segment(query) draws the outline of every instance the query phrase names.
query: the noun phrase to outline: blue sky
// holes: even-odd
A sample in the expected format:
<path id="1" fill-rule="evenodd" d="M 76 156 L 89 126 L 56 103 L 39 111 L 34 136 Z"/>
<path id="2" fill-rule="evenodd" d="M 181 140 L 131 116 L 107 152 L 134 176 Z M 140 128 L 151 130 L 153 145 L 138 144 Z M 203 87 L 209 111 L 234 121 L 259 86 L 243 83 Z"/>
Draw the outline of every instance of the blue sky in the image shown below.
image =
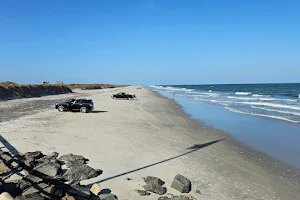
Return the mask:
<path id="1" fill-rule="evenodd" d="M 40 83 L 45 80 L 52 82 L 56 80 L 62 80 L 67 83 L 105 83 L 128 84 L 188 84 L 221 83 L 286 82 L 300 82 L 300 1 L 278 0 L 148 0 L 90 0 L 84 1 L 80 0 L 22 1 L 0 1 L 0 81 L 8 80 L 20 83 Z"/>

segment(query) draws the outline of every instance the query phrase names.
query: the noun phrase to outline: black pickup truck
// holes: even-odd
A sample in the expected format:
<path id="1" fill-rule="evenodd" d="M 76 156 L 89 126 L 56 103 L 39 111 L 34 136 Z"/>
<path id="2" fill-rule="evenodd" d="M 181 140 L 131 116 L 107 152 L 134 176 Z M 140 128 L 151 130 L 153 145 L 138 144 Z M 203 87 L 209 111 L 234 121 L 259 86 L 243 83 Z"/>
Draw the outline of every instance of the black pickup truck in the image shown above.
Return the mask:
<path id="1" fill-rule="evenodd" d="M 132 99 L 136 99 L 136 97 L 133 93 L 133 95 L 126 93 L 122 92 L 118 92 L 120 93 L 114 94 L 112 95 L 111 98 L 116 99 L 125 99 L 129 100 Z"/>
<path id="2" fill-rule="evenodd" d="M 93 99 L 70 99 L 64 102 L 56 102 L 55 105 L 55 110 L 56 108 L 59 112 L 70 111 L 79 111 L 83 113 L 85 113 L 89 112 L 94 109 L 94 104 L 92 100 Z"/>

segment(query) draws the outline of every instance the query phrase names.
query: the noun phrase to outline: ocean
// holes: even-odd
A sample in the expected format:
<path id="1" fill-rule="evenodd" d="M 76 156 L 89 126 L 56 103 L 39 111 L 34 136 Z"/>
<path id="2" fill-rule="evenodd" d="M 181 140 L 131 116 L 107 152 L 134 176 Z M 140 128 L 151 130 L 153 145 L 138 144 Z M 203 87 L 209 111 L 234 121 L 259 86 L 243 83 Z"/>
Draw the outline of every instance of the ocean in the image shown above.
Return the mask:
<path id="1" fill-rule="evenodd" d="M 232 134 L 239 140 L 253 148 L 294 166 L 300 168 L 300 100 L 299 96 L 300 92 L 300 83 L 294 84 L 225 84 L 219 85 L 214 84 L 208 85 L 162 85 L 150 86 L 151 89 L 166 97 L 173 99 L 182 106 L 183 110 L 193 118 L 201 121 L 210 126 L 220 129 Z"/>
<path id="2" fill-rule="evenodd" d="M 209 102 L 221 105 L 226 109 L 231 111 L 249 115 L 254 115 L 285 120 L 294 123 L 300 123 L 300 83 L 289 83 L 287 84 L 239 84 L 195 85 L 178 85 L 156 86 L 150 86 L 153 88 L 159 90 L 163 90 L 168 92 L 175 96 L 184 96 L 198 101 Z"/>

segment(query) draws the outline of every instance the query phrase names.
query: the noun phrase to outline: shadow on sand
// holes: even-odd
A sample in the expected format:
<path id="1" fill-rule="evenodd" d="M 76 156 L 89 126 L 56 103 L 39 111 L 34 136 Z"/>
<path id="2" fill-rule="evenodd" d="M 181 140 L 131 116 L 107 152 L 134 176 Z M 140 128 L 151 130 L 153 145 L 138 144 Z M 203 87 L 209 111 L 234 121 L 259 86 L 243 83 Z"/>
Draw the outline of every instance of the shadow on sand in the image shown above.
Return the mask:
<path id="1" fill-rule="evenodd" d="M 223 139 L 221 139 L 206 143 L 202 144 L 195 144 L 195 145 L 188 148 L 187 149 L 191 151 L 189 151 L 184 153 L 167 159 L 161 161 L 148 165 L 138 168 L 133 170 L 118 174 L 114 176 L 109 177 L 96 182 L 92 183 L 87 186 L 91 187 L 94 183 L 100 183 L 113 179 L 126 175 L 142 170 L 147 168 L 152 167 L 156 165 L 164 163 L 172 160 L 189 154 L 197 151 L 201 149 L 211 145 L 215 143 L 219 142 L 225 139 L 224 137 Z"/>
<path id="2" fill-rule="evenodd" d="M 109 111 L 96 110 L 92 110 L 94 111 L 90 111 L 90 113 L 105 113 Z"/>

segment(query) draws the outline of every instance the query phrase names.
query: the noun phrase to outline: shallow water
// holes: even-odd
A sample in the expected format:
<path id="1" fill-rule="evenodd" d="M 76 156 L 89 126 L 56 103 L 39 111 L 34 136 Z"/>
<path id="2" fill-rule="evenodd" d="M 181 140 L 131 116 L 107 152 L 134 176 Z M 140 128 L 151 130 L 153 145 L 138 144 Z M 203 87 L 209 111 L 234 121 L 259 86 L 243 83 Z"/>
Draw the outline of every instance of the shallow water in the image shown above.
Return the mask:
<path id="1" fill-rule="evenodd" d="M 183 106 L 184 111 L 192 116 L 192 118 L 200 120 L 211 126 L 218 128 L 233 134 L 236 138 L 258 150 L 262 151 L 276 158 L 294 166 L 300 168 L 300 125 L 286 121 L 258 116 L 247 115 L 230 111 L 226 109 L 221 105 L 208 102 L 196 101 L 192 98 L 187 98 L 189 97 L 175 95 L 174 100 Z M 173 98 L 173 94 L 163 90 L 154 90 L 169 98 Z"/>

